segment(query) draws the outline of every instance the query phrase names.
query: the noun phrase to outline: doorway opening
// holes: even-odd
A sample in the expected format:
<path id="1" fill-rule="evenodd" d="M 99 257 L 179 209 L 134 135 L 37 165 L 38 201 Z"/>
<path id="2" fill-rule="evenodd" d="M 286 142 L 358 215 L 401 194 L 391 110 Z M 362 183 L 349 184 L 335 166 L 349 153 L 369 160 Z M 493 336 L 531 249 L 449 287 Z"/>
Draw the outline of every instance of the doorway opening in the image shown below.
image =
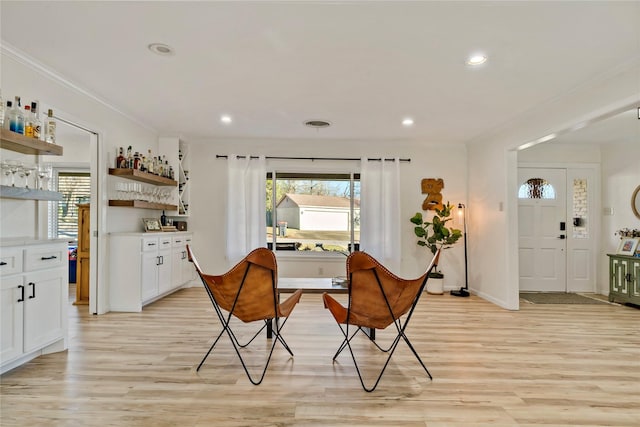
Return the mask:
<path id="1" fill-rule="evenodd" d="M 598 224 L 596 205 L 597 169 L 593 166 L 583 165 L 579 167 L 530 167 L 522 165 L 518 168 L 518 245 L 519 267 L 519 290 L 531 292 L 562 292 L 566 293 L 587 292 L 596 292 L 596 278 L 595 263 L 597 247 L 596 231 Z"/>
<path id="2" fill-rule="evenodd" d="M 52 171 L 51 188 L 63 194 L 63 200 L 58 202 L 48 202 L 46 212 L 39 213 L 41 224 L 41 235 L 51 238 L 63 238 L 69 242 L 69 282 L 71 287 L 76 289 L 75 295 L 70 299 L 73 303 L 81 306 L 88 305 L 89 313 L 98 314 L 98 265 L 99 265 L 97 228 L 98 223 L 98 157 L 99 147 L 98 133 L 78 124 L 74 121 L 56 115 L 57 127 L 57 141 L 64 147 L 64 154 L 60 156 L 41 156 L 40 162 L 50 167 Z"/>

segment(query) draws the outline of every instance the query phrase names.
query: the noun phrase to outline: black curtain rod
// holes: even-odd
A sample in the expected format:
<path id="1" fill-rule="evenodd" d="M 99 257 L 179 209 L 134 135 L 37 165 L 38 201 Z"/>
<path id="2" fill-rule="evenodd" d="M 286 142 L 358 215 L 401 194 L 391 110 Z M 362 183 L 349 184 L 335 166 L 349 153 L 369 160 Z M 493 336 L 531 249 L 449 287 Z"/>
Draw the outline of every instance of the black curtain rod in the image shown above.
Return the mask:
<path id="1" fill-rule="evenodd" d="M 350 161 L 358 161 L 362 158 L 342 158 L 320 157 L 297 157 L 275 156 L 265 156 L 266 159 L 295 160 L 309 160 L 313 161 L 318 160 L 327 160 Z M 391 158 L 370 158 L 366 160 L 373 161 L 392 161 L 396 159 Z M 400 161 L 403 162 L 409 162 L 412 160 L 409 158 L 401 158 Z M 228 155 L 216 155 L 216 158 L 228 158 Z M 241 155 L 237 155 L 236 158 L 246 158 L 247 156 Z M 260 158 L 257 156 L 249 156 L 251 159 L 255 159 Z"/>

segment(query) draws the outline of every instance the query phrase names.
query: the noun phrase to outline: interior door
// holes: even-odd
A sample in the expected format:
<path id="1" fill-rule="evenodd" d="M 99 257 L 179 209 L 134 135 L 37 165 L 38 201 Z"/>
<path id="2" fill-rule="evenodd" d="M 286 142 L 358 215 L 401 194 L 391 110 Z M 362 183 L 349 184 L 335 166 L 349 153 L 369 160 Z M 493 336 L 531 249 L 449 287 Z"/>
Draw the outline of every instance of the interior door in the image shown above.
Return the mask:
<path id="1" fill-rule="evenodd" d="M 566 169 L 518 168 L 519 191 L 518 198 L 519 237 L 519 291 L 566 292 L 566 239 L 567 235 L 566 214 Z"/>

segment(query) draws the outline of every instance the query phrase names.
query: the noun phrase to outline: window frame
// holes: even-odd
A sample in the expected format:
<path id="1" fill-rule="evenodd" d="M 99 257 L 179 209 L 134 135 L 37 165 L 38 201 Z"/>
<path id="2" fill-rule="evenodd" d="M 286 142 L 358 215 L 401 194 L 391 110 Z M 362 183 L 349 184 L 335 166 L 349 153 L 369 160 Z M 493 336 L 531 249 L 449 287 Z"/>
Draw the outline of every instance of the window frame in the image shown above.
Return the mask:
<path id="1" fill-rule="evenodd" d="M 74 238 L 71 237 L 59 236 L 59 217 L 60 201 L 48 201 L 47 229 L 49 238 L 56 239 L 65 239 L 70 243 L 77 243 L 77 230 Z M 91 198 L 91 172 L 88 168 L 74 167 L 55 167 L 54 165 L 51 181 L 51 187 L 58 191 L 60 182 L 60 175 L 64 176 L 67 174 L 85 176 L 88 180 L 88 189 L 87 198 Z"/>
<path id="2" fill-rule="evenodd" d="M 276 204 L 277 187 L 275 183 L 278 179 L 321 180 L 332 180 L 330 179 L 340 180 L 349 179 L 350 205 L 350 215 L 351 221 L 349 233 L 349 245 L 353 248 L 358 249 L 360 242 L 355 242 L 355 228 L 353 222 L 355 218 L 355 204 L 354 199 L 355 182 L 361 180 L 361 175 L 360 171 L 354 168 L 340 169 L 304 171 L 297 168 L 279 167 L 267 171 L 265 183 L 273 179 L 273 184 L 271 190 L 272 227 L 278 223 Z M 287 250 L 277 249 L 277 237 L 274 227 L 271 240 L 266 242 L 268 247 L 280 258 L 298 258 L 311 259 L 315 258 L 322 259 L 341 259 L 345 256 L 346 252 L 333 251 L 311 251 Z"/>

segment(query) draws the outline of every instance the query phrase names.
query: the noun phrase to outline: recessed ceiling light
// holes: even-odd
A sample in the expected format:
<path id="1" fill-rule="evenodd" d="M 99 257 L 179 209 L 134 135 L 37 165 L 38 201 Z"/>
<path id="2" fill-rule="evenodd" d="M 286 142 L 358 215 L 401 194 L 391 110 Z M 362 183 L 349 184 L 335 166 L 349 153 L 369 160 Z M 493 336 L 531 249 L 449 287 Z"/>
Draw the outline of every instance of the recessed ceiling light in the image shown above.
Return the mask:
<path id="1" fill-rule="evenodd" d="M 309 127 L 318 128 L 325 128 L 330 126 L 331 124 L 330 122 L 323 120 L 311 120 L 304 122 L 304 124 Z"/>
<path id="2" fill-rule="evenodd" d="M 404 118 L 402 122 L 403 125 L 409 127 L 407 126 L 412 126 L 414 124 L 414 120 L 411 118 Z"/>
<path id="3" fill-rule="evenodd" d="M 174 51 L 173 48 L 165 44 L 159 43 L 153 43 L 148 45 L 148 49 L 152 52 L 159 55 L 164 56 L 170 56 L 174 55 Z"/>
<path id="4" fill-rule="evenodd" d="M 228 124 L 232 122 L 232 120 L 231 116 L 227 115 L 222 115 L 220 119 L 222 123 Z"/>
<path id="5" fill-rule="evenodd" d="M 471 55 L 466 61 L 467 66 L 468 65 L 475 66 L 480 65 L 486 62 L 487 60 L 487 56 L 483 54 L 473 54 L 475 55 Z"/>

